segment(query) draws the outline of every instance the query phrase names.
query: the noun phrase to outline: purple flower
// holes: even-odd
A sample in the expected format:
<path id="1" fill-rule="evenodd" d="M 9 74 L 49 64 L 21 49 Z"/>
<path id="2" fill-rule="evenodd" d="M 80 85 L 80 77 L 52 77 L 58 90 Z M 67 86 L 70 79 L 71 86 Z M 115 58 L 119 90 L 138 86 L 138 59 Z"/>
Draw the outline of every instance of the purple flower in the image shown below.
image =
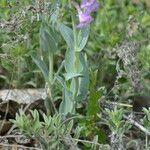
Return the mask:
<path id="1" fill-rule="evenodd" d="M 97 0 L 82 0 L 80 7 L 89 13 L 97 11 L 99 7 L 99 2 L 98 4 Z"/>
<path id="2" fill-rule="evenodd" d="M 93 12 L 97 11 L 98 7 L 99 7 L 99 3 L 95 0 L 82 0 L 80 7 L 77 3 L 73 2 L 73 3 L 77 10 L 78 11 L 79 23 L 77 26 L 77 28 L 82 28 L 87 26 L 94 20 L 91 16 L 90 14 Z"/>
<path id="3" fill-rule="evenodd" d="M 89 13 L 85 12 L 81 12 L 83 11 L 79 12 L 78 11 L 79 18 L 79 22 L 84 23 L 85 22 L 89 23 L 94 20 L 93 19 L 92 17 L 91 17 Z"/>
<path id="4" fill-rule="evenodd" d="M 89 13 L 81 11 L 80 9 L 78 12 L 79 21 L 79 25 L 78 23 L 77 28 L 81 28 L 85 27 L 89 24 L 94 20 L 90 15 Z"/>

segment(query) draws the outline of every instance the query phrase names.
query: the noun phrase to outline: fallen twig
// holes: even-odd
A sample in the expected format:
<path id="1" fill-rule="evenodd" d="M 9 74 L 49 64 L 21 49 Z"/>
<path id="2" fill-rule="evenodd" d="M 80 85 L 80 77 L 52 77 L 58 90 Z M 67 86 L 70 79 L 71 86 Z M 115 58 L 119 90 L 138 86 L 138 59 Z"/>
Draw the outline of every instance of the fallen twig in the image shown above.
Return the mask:
<path id="1" fill-rule="evenodd" d="M 0 143 L 0 146 L 7 147 L 14 147 L 26 149 L 30 149 L 29 148 L 33 150 L 41 150 L 43 149 L 32 147 L 28 147 L 21 145 L 14 144 L 10 144 Z"/>
<path id="2" fill-rule="evenodd" d="M 129 116 L 124 115 L 123 117 L 128 120 L 131 124 L 135 126 L 145 133 L 145 134 L 150 135 L 150 132 L 144 127 L 140 124 L 134 120 Z"/>
<path id="3" fill-rule="evenodd" d="M 65 137 L 64 136 L 62 140 L 66 139 L 67 140 L 73 140 L 79 142 L 93 144 L 99 146 L 101 148 L 107 147 L 108 149 L 109 150 L 110 150 L 110 146 L 107 144 L 100 144 L 96 142 L 85 140 L 78 139 L 74 138 L 70 138 L 72 139 Z"/>

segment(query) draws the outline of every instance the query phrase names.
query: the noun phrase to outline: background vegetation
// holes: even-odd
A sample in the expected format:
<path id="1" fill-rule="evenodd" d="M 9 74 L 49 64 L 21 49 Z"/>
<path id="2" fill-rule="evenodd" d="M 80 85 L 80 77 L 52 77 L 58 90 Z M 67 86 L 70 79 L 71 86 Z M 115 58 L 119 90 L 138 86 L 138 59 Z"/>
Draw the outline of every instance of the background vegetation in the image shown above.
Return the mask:
<path id="1" fill-rule="evenodd" d="M 141 137 L 144 137 L 144 140 L 136 135 L 131 127 L 132 121 L 122 117 L 127 113 L 131 114 L 133 110 L 129 107 L 121 107 L 122 104 L 132 106 L 129 97 L 136 95 L 144 95 L 149 96 L 150 84 L 150 4 L 150 0 L 107 0 L 101 1 L 99 0 L 100 6 L 99 10 L 92 15 L 95 19 L 90 26 L 90 33 L 88 41 L 83 51 L 87 54 L 88 62 L 88 66 L 90 77 L 90 81 L 88 95 L 85 100 L 77 104 L 77 118 L 72 122 L 67 122 L 66 126 L 62 126 L 60 116 L 55 114 L 53 118 L 48 118 L 44 117 L 44 126 L 39 120 L 33 123 L 26 121 L 27 125 L 36 123 L 35 125 L 30 127 L 31 132 L 36 125 L 38 132 L 42 126 L 50 135 L 54 139 L 48 143 L 43 143 L 49 136 L 42 132 L 44 139 L 40 138 L 38 134 L 29 132 L 26 125 L 22 126 L 17 122 L 19 119 L 19 114 L 16 118 L 16 122 L 12 122 L 26 135 L 30 137 L 35 136 L 42 144 L 44 149 L 48 149 L 51 145 L 55 149 L 66 149 L 66 140 L 71 137 L 75 139 L 70 143 L 76 147 L 74 148 L 89 149 L 97 149 L 99 145 L 99 149 L 109 149 L 108 147 L 112 144 L 113 149 L 128 149 L 130 146 L 136 149 L 141 149 L 137 143 L 142 143 L 142 149 L 150 148 L 150 144 L 148 140 L 149 133 L 145 132 L 146 136 L 141 133 Z M 45 88 L 45 81 L 41 72 L 33 60 L 31 56 L 33 53 L 42 54 L 40 47 L 40 43 L 39 39 L 40 33 L 40 29 L 42 22 L 42 16 L 50 16 L 56 6 L 57 1 L 39 0 L 26 0 L 22 1 L 12 0 L 0 0 L 0 89 L 8 89 L 41 88 Z M 66 44 L 61 35 L 57 37 L 59 49 L 54 56 L 54 70 L 56 73 L 65 56 Z M 65 0 L 60 1 L 59 20 L 63 22 L 66 26 L 71 26 L 70 10 L 68 8 L 68 1 Z M 60 104 L 62 94 L 61 92 L 62 88 L 58 83 L 54 88 L 53 94 L 55 99 L 56 106 Z M 145 117 L 140 123 L 150 132 L 149 118 L 150 114 L 150 109 L 149 111 L 145 109 Z M 52 120 L 53 128 L 49 129 L 46 128 L 49 124 L 48 120 Z M 39 118 L 37 111 L 32 112 L 33 118 Z M 123 44 L 128 50 L 122 50 Z M 44 55 L 46 63 L 48 63 L 48 58 Z M 32 118 L 22 115 L 27 120 Z M 123 136 L 128 137 L 124 142 Z M 139 83 L 143 90 L 139 90 Z M 68 131 L 62 130 L 69 127 Z M 101 144 L 105 144 L 103 148 L 101 148 Z M 133 136 L 127 135 L 131 132 Z M 115 102 L 117 107 L 113 106 Z M 133 48 L 133 52 L 129 51 Z M 104 110 L 106 106 L 108 110 Z M 83 143 L 79 139 L 84 140 Z M 114 139 L 118 139 L 116 143 Z M 129 143 L 131 139 L 133 143 Z M 132 45 L 129 46 L 129 41 Z M 131 33 L 132 36 L 128 37 Z"/>

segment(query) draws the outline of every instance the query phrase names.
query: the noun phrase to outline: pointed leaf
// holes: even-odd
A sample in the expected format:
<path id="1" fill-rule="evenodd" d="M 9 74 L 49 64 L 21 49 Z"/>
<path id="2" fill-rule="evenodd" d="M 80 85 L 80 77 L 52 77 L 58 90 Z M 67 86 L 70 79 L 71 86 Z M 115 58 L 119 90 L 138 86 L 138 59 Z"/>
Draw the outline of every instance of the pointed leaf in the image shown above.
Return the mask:
<path id="1" fill-rule="evenodd" d="M 59 29 L 63 37 L 67 44 L 70 49 L 73 49 L 74 43 L 73 33 L 72 29 L 62 23 L 59 24 Z"/>
<path id="2" fill-rule="evenodd" d="M 66 89 L 64 91 L 64 96 L 63 100 L 60 105 L 59 112 L 65 115 L 69 113 L 74 113 L 74 104 L 73 100 L 72 93 Z"/>
<path id="3" fill-rule="evenodd" d="M 56 36 L 55 38 L 55 34 L 52 29 L 52 28 L 47 25 L 45 25 L 44 22 L 41 26 L 40 31 L 40 47 L 43 51 L 48 52 L 51 54 L 52 54 L 56 53 L 57 49 L 57 41 L 55 40 Z"/>
<path id="4" fill-rule="evenodd" d="M 34 52 L 31 56 L 36 65 L 39 67 L 46 81 L 48 81 L 48 75 L 49 75 L 47 66 L 44 61 L 41 60 L 39 56 L 35 53 Z"/>
<path id="5" fill-rule="evenodd" d="M 75 72 L 74 65 L 74 61 L 75 57 L 73 51 L 70 49 L 68 49 L 65 54 L 65 69 L 67 73 L 71 73 Z"/>
<path id="6" fill-rule="evenodd" d="M 78 73 L 66 73 L 64 74 L 65 78 L 66 81 L 72 79 L 76 77 L 83 77 L 83 75 Z"/>
<path id="7" fill-rule="evenodd" d="M 79 31 L 78 36 L 78 51 L 84 50 L 83 49 L 85 46 L 87 42 L 89 35 L 89 27 L 85 28 L 83 28 Z"/>
<path id="8" fill-rule="evenodd" d="M 84 55 L 80 53 L 80 58 L 79 58 L 81 62 L 83 69 L 84 70 L 80 73 L 84 76 L 80 78 L 79 93 L 78 98 L 77 98 L 79 101 L 85 99 L 86 96 L 89 88 L 89 75 L 88 71 L 87 60 L 86 55 Z"/>

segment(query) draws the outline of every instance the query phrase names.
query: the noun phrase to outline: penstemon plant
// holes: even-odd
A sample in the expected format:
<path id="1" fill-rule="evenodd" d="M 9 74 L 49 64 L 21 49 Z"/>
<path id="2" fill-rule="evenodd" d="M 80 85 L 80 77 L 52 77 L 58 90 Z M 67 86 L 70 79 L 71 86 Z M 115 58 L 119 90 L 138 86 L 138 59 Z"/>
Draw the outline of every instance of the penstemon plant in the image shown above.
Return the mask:
<path id="1" fill-rule="evenodd" d="M 50 105 L 53 105 L 53 107 L 56 114 L 57 110 L 53 102 L 54 97 L 53 99 L 52 91 L 54 84 L 54 57 L 57 52 L 59 49 L 58 47 L 59 35 L 55 26 L 59 11 L 59 5 L 60 5 L 59 1 L 55 1 L 52 5 L 48 6 L 50 7 L 50 11 L 49 9 L 51 15 L 50 17 L 45 15 L 42 15 L 41 13 L 41 25 L 39 34 L 40 46 L 40 54 L 34 53 L 32 54 L 32 58 L 33 60 L 40 69 L 44 77 L 45 81 L 45 86 L 49 97 L 45 100 L 45 106 L 48 114 L 52 113 L 50 107 Z M 58 71 L 61 70 L 61 66 L 58 70 Z M 48 64 L 47 62 L 48 59 Z M 57 73 L 58 75 L 58 72 Z"/>
<path id="2" fill-rule="evenodd" d="M 63 114 L 71 113 L 75 113 L 75 110 L 77 103 L 85 99 L 88 91 L 89 81 L 88 66 L 86 53 L 83 50 L 87 42 L 90 28 L 90 24 L 93 20 L 91 13 L 96 11 L 99 7 L 99 3 L 95 0 L 87 1 L 89 0 L 82 0 L 80 5 L 73 1 L 68 0 L 68 6 L 70 11 L 72 24 L 72 28 L 65 25 L 59 17 L 59 13 L 61 2 L 59 1 L 54 2 L 53 6 L 53 10 L 56 10 L 52 14 L 50 18 L 42 19 L 42 22 L 40 32 L 40 48 L 44 54 L 48 56 L 49 67 L 47 66 L 43 57 L 42 56 L 32 55 L 34 62 L 38 65 L 42 72 L 44 76 L 46 82 L 48 87 L 49 98 L 52 105 L 53 103 L 52 90 L 56 80 L 62 85 L 63 89 L 63 99 L 61 103 L 59 108 L 59 112 Z M 60 33 L 67 45 L 67 48 L 65 54 L 65 59 L 62 63 L 61 67 L 58 70 L 55 74 L 53 68 L 54 61 L 54 57 L 58 49 L 58 37 L 60 37 Z M 63 78 L 59 73 L 64 66 L 65 72 Z M 76 10 L 79 18 L 79 23 L 77 26 L 76 19 Z M 50 102 L 47 100 L 46 106 Z M 49 108 L 47 106 L 47 112 L 49 112 Z"/>

